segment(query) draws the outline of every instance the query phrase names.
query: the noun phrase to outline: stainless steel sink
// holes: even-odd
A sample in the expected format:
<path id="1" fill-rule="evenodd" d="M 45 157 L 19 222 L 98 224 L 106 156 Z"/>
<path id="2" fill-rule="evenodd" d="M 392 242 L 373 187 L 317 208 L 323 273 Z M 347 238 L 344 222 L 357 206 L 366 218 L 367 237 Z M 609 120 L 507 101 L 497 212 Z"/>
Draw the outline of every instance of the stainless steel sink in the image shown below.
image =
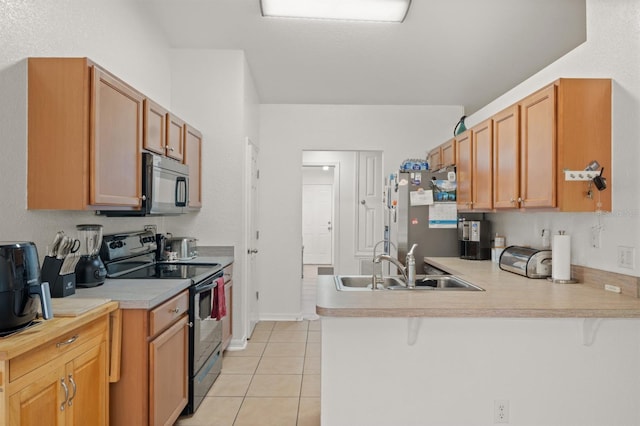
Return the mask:
<path id="1" fill-rule="evenodd" d="M 458 277 L 450 275 L 420 275 L 416 277 L 416 288 L 408 288 L 401 277 L 385 277 L 382 283 L 378 283 L 378 290 L 409 291 L 419 291 L 423 290 L 440 291 L 483 291 L 485 290 Z M 372 276 L 368 275 L 360 275 L 344 276 L 340 275 L 335 277 L 336 288 L 340 291 L 371 291 L 372 287 Z"/>

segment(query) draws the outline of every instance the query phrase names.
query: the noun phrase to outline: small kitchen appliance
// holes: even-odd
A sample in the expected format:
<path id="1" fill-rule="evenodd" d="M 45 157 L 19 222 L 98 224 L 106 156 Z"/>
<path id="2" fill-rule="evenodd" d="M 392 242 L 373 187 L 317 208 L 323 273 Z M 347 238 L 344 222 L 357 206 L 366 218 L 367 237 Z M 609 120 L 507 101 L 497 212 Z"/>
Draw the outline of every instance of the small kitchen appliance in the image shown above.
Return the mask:
<path id="1" fill-rule="evenodd" d="M 117 217 L 128 216 L 178 215 L 188 212 L 189 192 L 189 166 L 188 166 L 170 158 L 145 152 L 142 156 L 142 199 L 141 208 L 137 210 L 110 210 L 98 211 L 98 214 Z"/>
<path id="2" fill-rule="evenodd" d="M 107 275 L 107 271 L 99 254 L 102 242 L 102 225 L 92 224 L 83 224 L 75 226 L 78 232 L 78 238 L 80 241 L 80 258 L 75 269 L 77 287 L 95 287 L 103 284 Z"/>
<path id="3" fill-rule="evenodd" d="M 552 275 L 552 251 L 543 249 L 541 250 L 528 247 L 514 246 L 509 246 L 503 251 L 499 261 L 499 265 L 500 269 L 521 275 L 530 278 L 546 278 Z"/>
<path id="4" fill-rule="evenodd" d="M 5 334 L 28 326 L 35 320 L 38 313 L 38 303 L 34 296 L 38 294 L 43 318 L 48 319 L 52 318 L 51 300 L 48 282 L 42 282 L 40 267 L 36 246 L 33 242 L 0 242 L 0 333 Z"/>
<path id="5" fill-rule="evenodd" d="M 165 253 L 169 253 L 164 260 L 175 260 L 182 261 L 192 259 L 197 257 L 197 239 L 193 237 L 170 237 L 166 239 L 165 246 Z"/>
<path id="6" fill-rule="evenodd" d="M 486 260 L 491 258 L 491 222 L 486 220 L 470 220 L 460 219 L 458 223 L 459 257 L 463 259 L 476 260 Z"/>

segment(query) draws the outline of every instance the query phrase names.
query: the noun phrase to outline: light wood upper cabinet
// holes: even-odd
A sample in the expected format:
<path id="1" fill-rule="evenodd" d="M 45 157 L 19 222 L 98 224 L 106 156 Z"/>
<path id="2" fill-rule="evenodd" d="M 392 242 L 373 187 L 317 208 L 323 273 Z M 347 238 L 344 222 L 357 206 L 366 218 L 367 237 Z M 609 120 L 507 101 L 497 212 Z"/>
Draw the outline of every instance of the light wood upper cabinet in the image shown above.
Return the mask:
<path id="1" fill-rule="evenodd" d="M 509 119 L 509 112 L 499 114 L 500 118 L 505 119 L 503 132 L 499 136 L 498 142 L 501 146 L 497 155 L 515 155 L 512 147 L 514 123 L 519 120 L 519 165 L 519 192 L 516 200 L 520 208 L 528 209 L 541 208 L 572 212 L 611 211 L 611 189 L 599 192 L 587 181 L 565 181 L 564 170 L 583 170 L 591 161 L 596 160 L 607 170 L 611 171 L 611 79 L 560 79 L 522 100 L 514 107 L 519 109 L 513 119 Z M 505 159 L 496 168 L 497 173 L 507 172 L 512 165 Z M 495 196 L 503 198 L 500 205 L 496 204 L 495 208 L 506 208 L 506 194 L 498 191 Z M 503 190 L 506 180 L 511 178 L 511 174 L 505 174 L 502 178 L 502 186 L 498 190 Z M 609 173 L 608 178 L 609 189 L 611 182 Z M 590 188 L 593 196 L 587 196 Z"/>
<path id="2" fill-rule="evenodd" d="M 455 150 L 456 146 L 453 138 L 440 146 L 442 165 L 444 167 L 455 165 L 456 158 L 455 157 Z"/>
<path id="3" fill-rule="evenodd" d="M 170 112 L 167 117 L 167 134 L 166 155 L 171 158 L 175 159 L 183 162 L 185 145 L 185 122 Z"/>
<path id="4" fill-rule="evenodd" d="M 96 206 L 127 206 L 137 208 L 141 206 L 141 156 L 143 117 L 143 99 L 142 95 L 96 66 L 92 66 L 92 120 L 90 143 L 90 168 L 92 177 L 90 204 Z"/>
<path id="5" fill-rule="evenodd" d="M 555 112 L 556 100 L 555 93 L 556 85 L 550 85 L 544 89 L 529 96 L 519 103 L 521 114 L 520 143 L 520 207 L 556 207 L 556 183 L 557 172 Z"/>
<path id="6" fill-rule="evenodd" d="M 157 103 L 147 98 L 144 101 L 144 125 L 143 148 L 161 155 L 164 155 L 166 150 L 167 126 L 167 119 L 168 111 Z"/>
<path id="7" fill-rule="evenodd" d="M 518 105 L 514 105 L 493 116 L 493 186 L 494 208 L 499 209 L 509 208 L 514 209 L 519 206 L 520 186 L 520 179 L 519 122 L 519 109 Z"/>
<path id="8" fill-rule="evenodd" d="M 111 207 L 138 209 L 141 204 L 141 161 L 140 154 L 142 139 L 142 95 L 85 58 L 28 58 L 28 157 L 27 204 L 29 209 L 54 209 L 77 210 L 103 209 Z"/>
<path id="9" fill-rule="evenodd" d="M 472 206 L 473 210 L 482 210 L 484 211 L 493 209 L 493 187 L 492 182 L 493 176 L 493 160 L 492 155 L 493 135 L 492 120 L 488 119 L 472 128 Z"/>
<path id="10" fill-rule="evenodd" d="M 454 139 L 456 156 L 457 178 L 457 206 L 459 211 L 467 211 L 472 209 L 472 181 L 473 177 L 472 164 L 472 130 L 469 129 L 459 135 Z"/>
<path id="11" fill-rule="evenodd" d="M 433 170 L 437 170 L 441 168 L 442 164 L 441 153 L 441 149 L 440 145 L 429 152 L 427 156 L 427 160 L 429 167 L 429 169 Z"/>
<path id="12" fill-rule="evenodd" d="M 190 209 L 197 209 L 201 208 L 202 204 L 202 135 L 199 131 L 187 124 L 185 126 L 185 153 L 183 162 L 189 166 L 189 203 L 188 205 Z"/>

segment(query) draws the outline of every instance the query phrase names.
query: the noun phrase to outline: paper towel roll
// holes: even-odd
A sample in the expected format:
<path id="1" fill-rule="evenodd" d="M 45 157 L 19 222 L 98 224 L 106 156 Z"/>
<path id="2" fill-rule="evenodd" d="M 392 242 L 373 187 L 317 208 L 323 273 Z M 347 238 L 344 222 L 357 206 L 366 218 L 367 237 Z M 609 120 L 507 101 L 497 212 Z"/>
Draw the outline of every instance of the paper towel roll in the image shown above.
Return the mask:
<path id="1" fill-rule="evenodd" d="M 571 268 L 570 264 L 571 256 L 571 241 L 569 235 L 561 234 L 553 235 L 552 256 L 552 280 L 571 280 Z"/>

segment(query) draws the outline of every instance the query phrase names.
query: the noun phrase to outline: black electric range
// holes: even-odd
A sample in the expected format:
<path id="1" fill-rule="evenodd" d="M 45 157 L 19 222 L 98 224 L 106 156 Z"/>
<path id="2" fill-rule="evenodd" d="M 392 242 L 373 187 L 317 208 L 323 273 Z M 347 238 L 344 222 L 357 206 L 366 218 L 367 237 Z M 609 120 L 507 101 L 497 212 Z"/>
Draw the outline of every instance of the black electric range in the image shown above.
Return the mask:
<path id="1" fill-rule="evenodd" d="M 104 235 L 100 255 L 107 270 L 107 278 L 132 280 L 141 279 L 191 279 L 192 284 L 189 288 L 189 294 L 188 389 L 188 402 L 182 413 L 188 415 L 194 413 L 221 372 L 222 356 L 222 327 L 213 310 L 218 285 L 224 286 L 222 265 L 217 263 L 200 263 L 196 260 L 169 262 L 156 262 L 156 236 L 151 230 L 143 231 Z"/>

